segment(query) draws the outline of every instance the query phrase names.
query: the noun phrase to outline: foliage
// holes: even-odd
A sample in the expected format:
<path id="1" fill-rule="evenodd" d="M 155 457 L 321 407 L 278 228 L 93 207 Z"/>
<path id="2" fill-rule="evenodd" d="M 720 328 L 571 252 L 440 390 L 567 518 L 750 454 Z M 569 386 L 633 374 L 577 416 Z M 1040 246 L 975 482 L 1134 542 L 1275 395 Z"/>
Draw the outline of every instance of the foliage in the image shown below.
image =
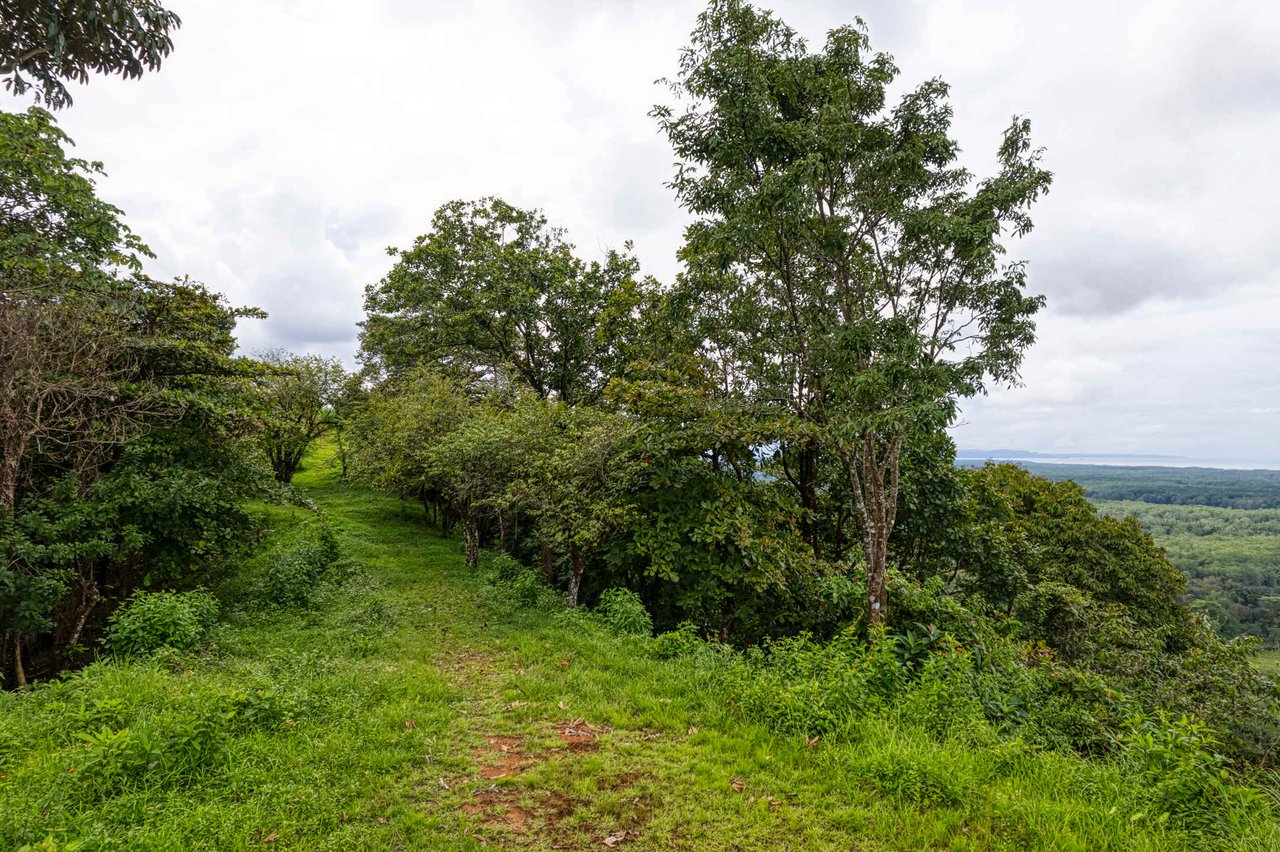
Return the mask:
<path id="1" fill-rule="evenodd" d="M 337 542 L 332 529 L 322 520 L 313 522 L 303 530 L 301 540 L 292 548 L 271 554 L 272 560 L 256 593 L 257 601 L 266 606 L 286 608 L 307 606 L 318 591 L 318 586 L 327 576 L 340 554 Z"/>
<path id="2" fill-rule="evenodd" d="M 588 264 L 575 257 L 562 229 L 551 227 L 541 212 L 518 209 L 494 197 L 471 202 L 452 201 L 435 212 L 431 232 L 418 238 L 411 249 L 391 253 L 399 259 L 395 267 L 378 285 L 367 288 L 361 348 L 366 360 L 391 373 L 437 361 L 464 375 L 525 386 L 543 397 L 553 396 L 568 404 L 597 400 L 607 381 L 630 360 L 629 348 L 644 330 L 639 317 L 651 297 L 653 282 L 637 280 L 638 266 L 629 249 L 608 252 L 605 259 Z"/>
<path id="3" fill-rule="evenodd" d="M 814 427 L 782 455 L 794 451 L 799 495 L 806 513 L 816 509 L 816 476 L 822 457 L 837 466 L 861 527 L 867 575 L 867 619 L 874 624 L 884 618 L 888 542 L 897 517 L 902 449 L 909 436 L 938 430 L 952 418 L 956 399 L 980 393 L 987 381 L 1013 381 L 1043 299 L 1025 294 L 1025 265 L 1003 262 L 1004 238 L 1030 232 L 1029 206 L 1050 186 L 1025 119 L 1015 119 L 998 148 L 999 173 L 983 182 L 956 164 L 958 145 L 949 135 L 952 115 L 945 84 L 935 79 L 905 93 L 894 107 L 886 102 L 898 70 L 886 54 L 873 54 L 862 24 L 832 29 L 822 50 L 812 53 L 796 32 L 772 15 L 738 0 L 713 0 L 700 16 L 672 87 L 684 107 L 658 106 L 653 112 L 679 159 L 672 188 L 694 217 L 682 254 L 688 269 L 674 298 L 702 324 L 702 348 L 723 360 L 728 385 L 745 398 Z"/>
<path id="4" fill-rule="evenodd" d="M 650 636 L 653 630 L 652 621 L 639 596 L 630 590 L 622 588 L 611 588 L 602 593 L 597 605 L 596 612 L 610 629 L 619 634 Z"/>
<path id="5" fill-rule="evenodd" d="M 218 613 L 218 602 L 206 591 L 179 592 L 137 592 L 111 614 L 103 643 L 113 652 L 125 655 L 144 655 L 165 647 L 181 650 L 188 650 L 196 645 L 216 620 Z"/>
<path id="6" fill-rule="evenodd" d="M 140 258 L 148 252 L 120 221 L 120 211 L 95 197 L 92 180 L 99 167 L 64 155 L 67 140 L 45 112 L 33 109 L 21 116 L 0 115 L 0 205 L 7 211 L 0 225 L 0 351 L 0 517 L 0 637 L 8 680 L 22 686 L 29 672 L 44 676 L 74 661 L 94 618 L 140 585 L 189 583 L 192 574 L 207 573 L 249 547 L 255 527 L 243 499 L 266 494 L 264 477 L 251 452 L 257 414 L 250 383 L 257 365 L 235 356 L 235 321 L 261 313 L 231 306 L 191 280 L 158 283 L 139 274 Z"/>
<path id="7" fill-rule="evenodd" d="M 69 105 L 72 101 L 66 82 L 87 83 L 90 71 L 130 78 L 140 78 L 145 70 L 156 70 L 173 49 L 171 31 L 182 25 L 179 17 L 153 0 L 93 0 L 71 4 L 40 0 L 1 0 L 0 19 L 6 34 L 0 45 L 0 74 L 4 79 L 5 89 L 19 96 L 34 87 L 40 100 L 53 109 Z"/>
<path id="8" fill-rule="evenodd" d="M 1169 560 L 1188 576 L 1186 597 L 1193 608 L 1209 617 L 1224 636 L 1254 635 L 1270 646 L 1280 645 L 1280 569 L 1280 509 L 1240 509 L 1133 502 L 1094 501 L 1105 515 L 1133 517 L 1167 553 Z"/>
<path id="9" fill-rule="evenodd" d="M 269 368 L 259 378 L 260 391 L 266 410 L 261 438 L 277 480 L 288 484 L 312 441 L 334 428 L 333 410 L 349 381 L 346 371 L 337 359 L 310 355 L 295 355 L 278 350 L 266 353 L 258 359 Z"/>
<path id="10" fill-rule="evenodd" d="M 1150 784 L 1117 744 L 1111 758 L 1040 748 L 1010 733 L 994 738 L 975 723 L 954 686 L 958 659 L 954 645 L 939 663 L 925 658 L 894 703 L 818 740 L 770 727 L 736 702 L 735 654 L 694 636 L 695 649 L 675 660 L 655 660 L 634 638 L 617 636 L 591 618 L 561 619 L 486 593 L 484 581 L 466 568 L 456 543 L 441 539 L 399 513 L 396 499 L 346 485 L 314 456 L 297 481 L 325 512 L 346 553 L 369 567 L 378 598 L 402 617 L 374 642 L 358 642 L 354 620 L 367 601 L 341 590 L 304 612 L 231 613 L 212 650 L 160 660 L 114 659 L 19 693 L 0 693 L 0 844 L 10 849 L 43 842 L 99 848 L 239 847 L 265 842 L 304 848 L 444 848 L 474 834 L 491 847 L 512 839 L 498 806 L 471 815 L 477 792 L 506 797 L 528 812 L 535 845 L 599 845 L 600 826 L 613 826 L 640 799 L 647 809 L 627 826 L 634 845 L 661 845 L 674 836 L 697 835 L 705 848 L 932 848 L 1247 849 L 1268 848 L 1275 814 L 1265 798 L 1226 813 L 1212 833 L 1166 818 Z M 162 755 L 150 771 L 129 770 L 101 787 L 80 775 L 92 748 L 79 736 L 105 727 L 152 744 Z M 494 781 L 486 744 L 495 735 L 519 737 L 523 773 Z M 273 539 L 291 546 L 309 516 L 273 505 Z M 601 730 L 590 749 L 567 749 L 547 719 Z M 571 799 L 575 819 L 558 818 L 538 804 Z M 901 669 L 890 640 L 877 646 L 885 671 Z M 1010 667 L 1052 684 L 1045 667 Z M 913 605 L 922 612 L 935 605 L 918 595 Z M 216 732 L 200 737 L 195 718 Z"/>

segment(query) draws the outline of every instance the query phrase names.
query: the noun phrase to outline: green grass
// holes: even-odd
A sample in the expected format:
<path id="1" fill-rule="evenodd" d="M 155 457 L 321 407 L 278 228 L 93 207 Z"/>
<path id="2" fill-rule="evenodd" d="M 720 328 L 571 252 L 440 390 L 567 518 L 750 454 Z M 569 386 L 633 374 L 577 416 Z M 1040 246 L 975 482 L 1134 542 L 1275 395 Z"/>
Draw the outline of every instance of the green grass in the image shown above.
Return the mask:
<path id="1" fill-rule="evenodd" d="M 717 687 L 716 664 L 706 659 L 658 661 L 645 654 L 646 639 L 613 636 L 589 617 L 523 606 L 465 570 L 457 543 L 440 539 L 399 501 L 340 484 L 315 458 L 296 481 L 327 515 L 349 560 L 342 584 L 322 587 L 309 612 L 282 612 L 254 605 L 255 580 L 308 516 L 306 509 L 271 507 L 274 547 L 221 588 L 227 617 L 202 652 L 132 662 L 102 661 L 58 683 L 0 697 L 0 847 L 80 841 L 83 849 L 471 849 L 507 845 L 535 849 L 739 849 L 1155 850 L 1204 848 L 1200 841 L 1168 831 L 1142 806 L 1143 791 L 1115 766 L 1009 743 L 936 739 L 900 716 L 868 719 L 855 740 L 833 743 L 780 735 L 733 712 Z M 96 765 L 78 733 L 105 728 L 153 744 L 155 765 L 120 774 L 111 748 L 99 745 Z M 1256 827 L 1236 848 L 1280 848 L 1274 827 Z"/>

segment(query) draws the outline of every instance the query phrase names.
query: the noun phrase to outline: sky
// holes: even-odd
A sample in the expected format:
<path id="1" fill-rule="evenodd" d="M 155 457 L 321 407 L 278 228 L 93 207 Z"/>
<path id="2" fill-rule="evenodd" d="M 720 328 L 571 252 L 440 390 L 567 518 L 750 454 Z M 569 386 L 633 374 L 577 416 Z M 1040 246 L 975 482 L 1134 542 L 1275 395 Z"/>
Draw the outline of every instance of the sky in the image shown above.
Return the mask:
<path id="1" fill-rule="evenodd" d="M 263 307 L 271 318 L 243 323 L 237 333 L 246 352 L 278 347 L 337 356 L 353 364 L 364 289 L 390 270 L 389 246 L 407 247 L 445 201 L 497 195 L 520 207 L 541 207 L 590 260 L 630 239 L 647 273 L 670 282 L 686 218 L 667 186 L 674 158 L 647 111 L 671 98 L 655 80 L 671 74 L 702 4 L 683 0 L 476 0 L 472 2 L 233 0 L 170 0 L 184 22 L 164 68 L 137 81 L 100 78 L 72 89 L 75 104 L 57 115 L 81 156 L 107 165 L 100 189 L 158 255 L 148 271 L 157 276 L 190 275 L 239 303 Z M 960 446 L 1054 451 L 1172 454 L 1203 458 L 1280 460 L 1280 167 L 1280 5 L 1266 0 L 1059 0 L 1030 3 L 1023 0 L 776 0 L 766 4 L 818 47 L 829 29 L 863 17 L 875 49 L 892 53 L 902 71 L 899 92 L 935 76 L 950 83 L 963 162 L 981 175 L 992 170 L 999 136 L 1014 114 L 1027 116 L 1055 179 L 1051 193 L 1034 209 L 1035 232 L 1011 246 L 1010 257 L 1029 260 L 1029 287 L 1049 299 L 1019 385 L 966 402 L 954 435 Z M 0 95 L 6 110 L 25 103 Z"/>

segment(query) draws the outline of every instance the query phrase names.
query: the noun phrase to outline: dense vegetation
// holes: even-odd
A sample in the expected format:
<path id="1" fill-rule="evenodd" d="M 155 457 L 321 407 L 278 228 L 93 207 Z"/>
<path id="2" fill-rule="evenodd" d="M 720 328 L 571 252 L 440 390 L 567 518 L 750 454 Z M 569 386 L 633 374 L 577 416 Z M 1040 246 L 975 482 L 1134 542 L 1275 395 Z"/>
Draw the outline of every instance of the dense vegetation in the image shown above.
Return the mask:
<path id="1" fill-rule="evenodd" d="M 230 308 L 221 298 L 191 281 L 157 282 L 140 273 L 147 250 L 120 221 L 120 211 L 96 198 L 92 179 L 100 167 L 64 154 L 66 139 L 48 114 L 34 107 L 24 115 L 0 114 L 0 405 L 0 643 L 5 684 L 21 687 L 29 677 L 50 675 L 81 655 L 102 603 L 118 600 L 140 585 L 182 582 L 226 562 L 251 542 L 255 526 L 242 507 L 245 498 L 263 493 L 262 467 L 251 443 L 259 402 L 251 391 L 256 365 L 235 356 L 234 321 L 254 312 Z"/>
<path id="2" fill-rule="evenodd" d="M 191 649 L 115 655 L 64 679 L 0 697 L 0 847 L 22 849 L 241 848 L 261 844 L 290 849 L 597 848 L 698 850 L 891 848 L 1139 850 L 1266 849 L 1278 841 L 1270 797 L 1219 785 L 1204 730 L 1171 717 L 1164 726 L 1133 719 L 1122 756 L 1102 760 L 1042 746 L 989 720 L 965 689 L 964 667 L 976 648 L 923 650 L 890 638 L 871 647 L 846 639 L 828 647 L 794 640 L 775 646 L 767 657 L 735 654 L 685 632 L 637 636 L 635 610 L 616 594 L 597 613 L 567 612 L 563 600 L 495 554 L 483 556 L 479 573 L 467 568 L 457 543 L 434 535 L 396 499 L 338 483 L 339 467 L 315 457 L 297 479 L 318 510 L 268 506 L 272 533 L 263 552 L 215 589 L 222 617 Z M 1044 718 L 1070 709 L 1050 664 L 1009 670 L 1035 690 L 1025 709 Z M 172 598 L 128 614 L 129 636 L 171 641 L 201 621 L 158 617 L 174 608 Z M 275 595 L 280 589 L 311 590 L 303 602 L 280 606 Z M 317 573 L 295 573 L 301 563 L 321 565 Z M 338 551 L 327 564 L 313 553 Z"/>
<path id="3" fill-rule="evenodd" d="M 146 250 L 93 190 L 97 165 L 69 158 L 52 116 L 36 108 L 0 124 L 0 344 L 0 604 L 8 714 L 0 718 L 0 829 L 6 842 L 106 848 L 281 841 L 300 846 L 456 841 L 472 762 L 466 750 L 490 719 L 526 725 L 507 749 L 547 736 L 553 698 L 585 705 L 557 730 L 567 747 L 598 741 L 608 726 L 664 807 L 671 768 L 695 756 L 742 793 L 750 775 L 799 790 L 823 815 L 802 828 L 817 846 L 847 845 L 847 833 L 901 846 L 1163 848 L 1274 844 L 1278 689 L 1254 664 L 1250 642 L 1223 640 L 1184 598 L 1188 582 L 1135 519 L 1100 515 L 1082 488 L 1005 465 L 960 469 L 946 432 L 960 400 L 1015 378 L 1043 300 L 1027 291 L 1026 266 L 1004 256 L 1050 182 L 1025 120 L 1015 118 L 997 148 L 996 173 L 982 180 L 958 166 L 946 86 L 935 79 L 890 101 L 897 70 L 859 25 L 835 29 L 816 53 L 779 19 L 735 0 L 713 0 L 700 18 L 671 89 L 680 106 L 653 109 L 680 162 L 672 187 L 692 217 L 676 283 L 646 278 L 629 245 L 589 262 L 544 215 L 494 198 L 449 202 L 367 295 L 357 375 L 330 359 L 272 351 L 254 360 L 234 355 L 237 311 L 190 280 L 159 284 L 140 273 Z M 741 809 L 697 795 L 697 775 L 683 809 L 622 824 L 584 791 L 601 770 L 565 765 L 570 841 L 707 847 L 703 826 L 740 822 Z M 752 842 L 789 838 L 809 808 L 766 792 L 750 807 L 771 817 Z M 495 688 L 489 659 L 468 663 L 491 629 L 509 643 L 516 680 Z M 320 438 L 336 483 L 307 474 L 319 507 L 291 483 Z M 502 793 L 478 799 L 526 826 L 535 814 Z M 480 701 L 487 715 L 453 724 L 465 700 Z M 646 746 L 652 731 L 687 731 L 668 747 Z M 75 675 L 46 679 L 97 654 L 105 659 Z M 272 523 L 275 543 L 240 569 Z M 436 644 L 452 675 L 422 661 Z"/>
<path id="4" fill-rule="evenodd" d="M 1091 499 L 1103 501 L 1132 501 L 1170 505 L 1192 505 L 1244 509 L 1280 509 L 1280 470 L 1232 470 L 1205 468 L 1180 468 L 1153 466 L 1122 466 L 1017 462 L 1036 475 L 1057 481 L 1071 480 L 1083 486 Z"/>
<path id="5" fill-rule="evenodd" d="M 1280 509 L 1238 509 L 1109 501 L 1097 503 L 1106 514 L 1135 517 L 1165 550 L 1171 562 L 1189 576 L 1187 596 L 1193 607 L 1209 616 L 1225 636 L 1254 635 L 1270 646 L 1280 645 Z"/>

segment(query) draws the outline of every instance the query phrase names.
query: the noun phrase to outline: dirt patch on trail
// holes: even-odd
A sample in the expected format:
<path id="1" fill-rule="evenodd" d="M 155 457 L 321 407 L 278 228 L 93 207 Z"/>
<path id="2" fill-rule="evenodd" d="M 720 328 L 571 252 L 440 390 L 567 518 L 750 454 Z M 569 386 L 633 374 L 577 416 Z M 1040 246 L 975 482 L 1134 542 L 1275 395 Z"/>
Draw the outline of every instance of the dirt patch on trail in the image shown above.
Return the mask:
<path id="1" fill-rule="evenodd" d="M 485 826 L 492 828 L 506 828 L 515 833 L 522 834 L 528 832 L 535 815 L 512 801 L 510 794 L 499 792 L 495 790 L 477 791 L 473 802 L 462 805 L 461 810 L 464 814 L 471 816 L 483 816 Z"/>
<path id="2" fill-rule="evenodd" d="M 524 740 L 519 737 L 491 736 L 487 738 L 487 747 L 474 749 L 473 754 L 482 761 L 486 758 L 496 757 L 496 762 L 482 763 L 481 774 L 484 779 L 491 780 L 518 775 L 522 772 L 530 759 L 519 751 Z"/>
<path id="3" fill-rule="evenodd" d="M 580 719 L 567 722 L 563 722 L 555 726 L 556 732 L 567 749 L 572 752 L 589 751 L 597 749 L 599 736 L 612 730 L 611 728 L 589 724 Z"/>

